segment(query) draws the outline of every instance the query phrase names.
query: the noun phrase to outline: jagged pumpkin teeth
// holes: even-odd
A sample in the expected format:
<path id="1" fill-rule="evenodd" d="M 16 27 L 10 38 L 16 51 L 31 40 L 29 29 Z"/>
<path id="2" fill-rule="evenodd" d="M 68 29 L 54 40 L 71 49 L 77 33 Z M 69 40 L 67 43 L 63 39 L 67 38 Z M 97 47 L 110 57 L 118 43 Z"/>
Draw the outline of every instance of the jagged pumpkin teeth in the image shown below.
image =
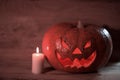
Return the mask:
<path id="1" fill-rule="evenodd" d="M 57 54 L 58 59 L 62 65 L 66 67 L 67 66 L 68 68 L 68 66 L 72 68 L 75 67 L 79 68 L 84 67 L 86 67 L 90 66 L 96 57 L 96 51 L 95 51 L 86 59 L 83 58 L 79 60 L 80 59 L 75 58 L 73 61 L 69 58 L 65 58 L 63 59 L 60 55 L 58 52 Z"/>

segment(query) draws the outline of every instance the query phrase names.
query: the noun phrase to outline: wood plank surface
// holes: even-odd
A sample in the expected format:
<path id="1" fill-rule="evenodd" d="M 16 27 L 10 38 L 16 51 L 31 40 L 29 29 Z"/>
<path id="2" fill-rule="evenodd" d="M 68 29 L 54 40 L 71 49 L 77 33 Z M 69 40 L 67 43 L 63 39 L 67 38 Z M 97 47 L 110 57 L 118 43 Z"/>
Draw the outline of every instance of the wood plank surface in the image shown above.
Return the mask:
<path id="1" fill-rule="evenodd" d="M 31 69 L 31 57 L 33 56 L 31 56 L 33 52 L 32 50 L 16 50 L 10 49 L 8 50 L 0 50 L 0 80 L 119 80 L 120 78 L 120 62 L 116 63 L 114 63 L 110 64 L 105 67 L 101 69 L 97 72 L 93 73 L 75 74 L 73 74 L 65 72 L 59 71 L 54 69 L 46 62 L 45 61 L 44 73 L 36 75 L 34 74 L 32 74 Z"/>

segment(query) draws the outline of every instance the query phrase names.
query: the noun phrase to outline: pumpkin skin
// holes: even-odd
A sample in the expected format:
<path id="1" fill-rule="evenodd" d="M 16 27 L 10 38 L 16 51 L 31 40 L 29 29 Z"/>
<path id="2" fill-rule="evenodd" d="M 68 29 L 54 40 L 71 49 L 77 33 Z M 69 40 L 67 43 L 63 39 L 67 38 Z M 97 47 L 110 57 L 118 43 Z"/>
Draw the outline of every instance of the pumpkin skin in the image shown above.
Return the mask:
<path id="1" fill-rule="evenodd" d="M 104 66 L 108 61 L 111 55 L 112 51 L 112 42 L 111 37 L 109 33 L 105 28 L 101 27 L 98 26 L 93 24 L 89 24 L 83 25 L 83 27 L 82 28 L 78 28 L 77 25 L 77 23 L 61 23 L 53 26 L 45 33 L 42 44 L 42 50 L 45 55 L 47 59 L 50 63 L 55 69 L 61 70 L 69 72 L 77 73 L 78 72 L 91 72 L 96 71 L 100 68 Z"/>

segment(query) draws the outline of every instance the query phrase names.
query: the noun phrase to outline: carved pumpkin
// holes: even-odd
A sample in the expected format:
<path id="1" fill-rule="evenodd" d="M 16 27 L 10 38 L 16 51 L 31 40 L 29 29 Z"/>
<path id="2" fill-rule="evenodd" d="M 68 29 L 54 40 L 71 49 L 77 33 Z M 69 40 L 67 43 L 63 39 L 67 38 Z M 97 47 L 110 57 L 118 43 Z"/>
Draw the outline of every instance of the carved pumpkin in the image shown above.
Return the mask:
<path id="1" fill-rule="evenodd" d="M 102 67 L 106 64 L 110 57 L 112 50 L 112 41 L 110 36 L 108 32 L 105 28 L 97 26 L 97 25 L 90 24 L 81 26 L 80 24 L 68 23 L 61 23 L 56 25 L 55 25 L 51 27 L 45 35 L 43 39 L 42 48 L 43 51 L 46 57 L 52 66 L 57 69 L 70 72 L 90 72 L 95 71 Z"/>

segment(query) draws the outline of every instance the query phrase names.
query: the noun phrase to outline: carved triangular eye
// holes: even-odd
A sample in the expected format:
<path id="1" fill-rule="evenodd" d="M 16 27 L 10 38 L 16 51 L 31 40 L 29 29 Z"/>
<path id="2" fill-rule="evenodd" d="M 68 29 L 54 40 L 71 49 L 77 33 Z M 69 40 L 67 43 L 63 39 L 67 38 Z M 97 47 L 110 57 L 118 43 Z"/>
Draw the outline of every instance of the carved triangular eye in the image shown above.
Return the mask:
<path id="1" fill-rule="evenodd" d="M 91 41 L 89 41 L 85 44 L 84 48 L 88 48 L 91 47 Z"/>
<path id="2" fill-rule="evenodd" d="M 65 48 L 69 49 L 69 47 L 62 39 L 62 46 Z"/>

